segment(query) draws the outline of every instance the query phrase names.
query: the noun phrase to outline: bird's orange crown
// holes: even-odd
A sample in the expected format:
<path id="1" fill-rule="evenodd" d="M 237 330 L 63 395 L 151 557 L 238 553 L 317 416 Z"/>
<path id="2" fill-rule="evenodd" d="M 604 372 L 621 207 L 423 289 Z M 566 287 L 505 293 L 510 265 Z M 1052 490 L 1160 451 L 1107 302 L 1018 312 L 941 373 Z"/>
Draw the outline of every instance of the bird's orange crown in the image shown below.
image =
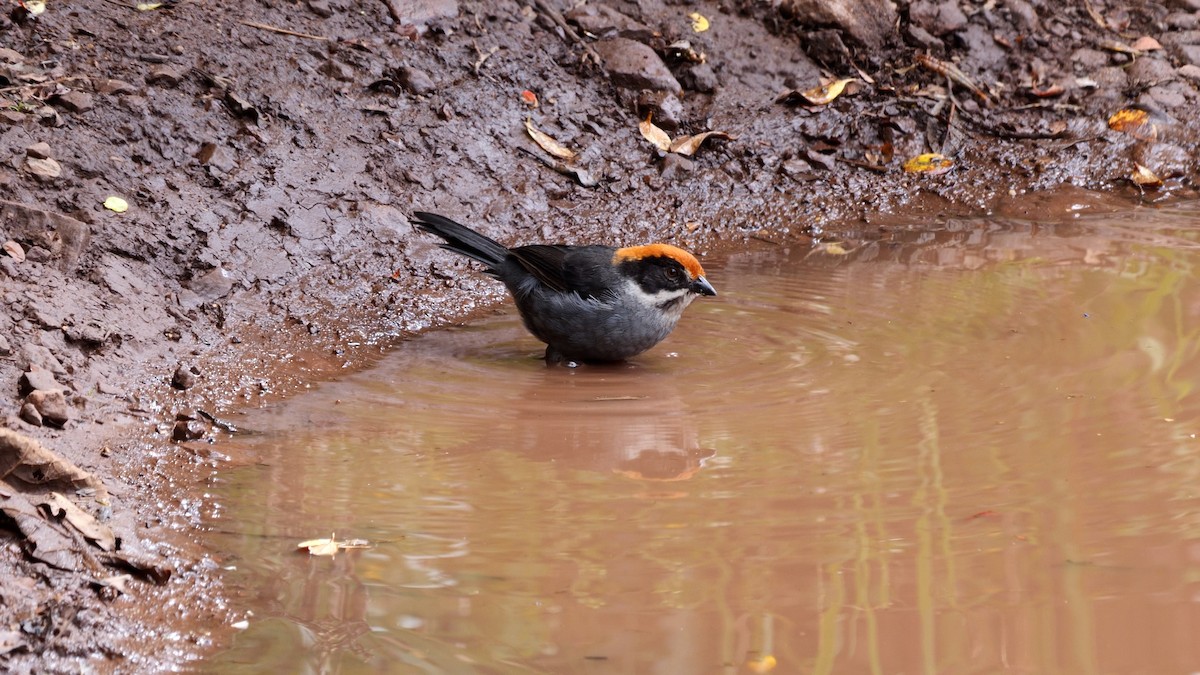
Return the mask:
<path id="1" fill-rule="evenodd" d="M 640 260 L 649 258 L 662 257 L 670 258 L 680 263 L 694 280 L 705 275 L 703 268 L 695 257 L 685 250 L 672 245 L 664 244 L 650 244 L 645 245 L 621 248 L 616 251 L 613 260 L 614 264 L 626 261 Z"/>

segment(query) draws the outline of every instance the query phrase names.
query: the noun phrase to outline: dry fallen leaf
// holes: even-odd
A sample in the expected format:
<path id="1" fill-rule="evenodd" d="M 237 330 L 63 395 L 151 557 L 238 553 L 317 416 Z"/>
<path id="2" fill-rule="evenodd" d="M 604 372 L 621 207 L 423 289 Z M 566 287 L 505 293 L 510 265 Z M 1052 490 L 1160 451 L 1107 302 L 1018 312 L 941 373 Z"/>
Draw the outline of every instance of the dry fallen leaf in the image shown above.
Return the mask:
<path id="1" fill-rule="evenodd" d="M 758 674 L 769 673 L 777 666 L 777 660 L 773 655 L 767 654 L 768 655 L 757 656 L 749 659 L 746 663 L 747 668 L 752 672 Z"/>
<path id="2" fill-rule="evenodd" d="M 657 147 L 660 151 L 665 152 L 671 151 L 672 146 L 672 142 L 668 134 L 663 130 L 652 123 L 652 113 L 647 115 L 646 119 L 639 123 L 639 129 L 643 137 Z"/>
<path id="3" fill-rule="evenodd" d="M 137 4 L 135 8 L 139 11 L 152 11 L 159 8 L 163 6 L 163 2 L 143 2 Z"/>
<path id="4" fill-rule="evenodd" d="M 1131 179 L 1138 187 L 1149 188 L 1159 187 L 1164 183 L 1155 173 L 1148 168 L 1138 163 L 1135 163 L 1135 169 L 1132 174 Z"/>
<path id="5" fill-rule="evenodd" d="M 694 155 L 705 141 L 711 138 L 715 138 L 727 140 L 734 140 L 734 137 L 725 132 L 719 131 L 709 131 L 691 136 L 683 137 L 677 139 L 669 144 L 669 151 L 685 156 L 689 157 Z"/>
<path id="6" fill-rule="evenodd" d="M 525 124 L 528 133 L 533 140 L 545 151 L 558 159 L 573 160 L 578 154 L 547 134 L 535 128 L 530 118 L 527 118 Z"/>
<path id="7" fill-rule="evenodd" d="M 9 240 L 3 245 L 3 249 L 7 254 L 18 262 L 23 262 L 26 258 L 25 252 L 22 246 L 16 241 Z"/>
<path id="8" fill-rule="evenodd" d="M 947 172 L 953 167 L 953 161 L 943 155 L 936 153 L 926 153 L 914 157 L 906 161 L 903 165 L 903 170 L 908 173 L 921 173 L 929 175 L 939 175 Z"/>
<path id="9" fill-rule="evenodd" d="M 824 245 L 824 253 L 831 255 L 846 255 L 849 253 L 845 248 L 843 244 L 839 242 L 831 242 Z"/>
<path id="10" fill-rule="evenodd" d="M 116 537 L 110 528 L 82 509 L 60 493 L 56 492 L 50 492 L 50 498 L 42 502 L 55 517 L 63 519 L 89 541 L 104 551 L 112 551 L 116 549 Z"/>
<path id="11" fill-rule="evenodd" d="M 536 108 L 540 105 L 536 94 L 530 90 L 526 89 L 521 92 L 521 98 L 523 103 L 532 108 Z"/>
<path id="12" fill-rule="evenodd" d="M 1158 135 L 1157 126 L 1151 122 L 1149 113 L 1144 110 L 1133 108 L 1126 108 L 1116 112 L 1107 121 L 1109 127 L 1114 130 L 1131 135 L 1138 139 L 1152 141 L 1157 139 Z"/>
<path id="13" fill-rule="evenodd" d="M 46 3 L 42 0 L 25 0 L 22 4 L 28 13 L 33 16 L 37 16 L 45 12 L 46 8 Z"/>
<path id="14" fill-rule="evenodd" d="M 856 81 L 856 78 L 847 78 L 835 80 L 809 90 L 800 93 L 800 95 L 812 105 L 824 105 L 830 103 L 840 95 L 849 83 Z"/>
<path id="15" fill-rule="evenodd" d="M 706 17 L 697 12 L 693 12 L 687 16 L 692 21 L 692 28 L 694 32 L 699 33 L 707 31 L 710 27 L 710 22 Z"/>
<path id="16" fill-rule="evenodd" d="M 127 201 L 122 198 L 115 196 L 110 196 L 105 199 L 103 204 L 105 208 L 118 213 L 123 213 L 127 211 L 129 207 Z"/>

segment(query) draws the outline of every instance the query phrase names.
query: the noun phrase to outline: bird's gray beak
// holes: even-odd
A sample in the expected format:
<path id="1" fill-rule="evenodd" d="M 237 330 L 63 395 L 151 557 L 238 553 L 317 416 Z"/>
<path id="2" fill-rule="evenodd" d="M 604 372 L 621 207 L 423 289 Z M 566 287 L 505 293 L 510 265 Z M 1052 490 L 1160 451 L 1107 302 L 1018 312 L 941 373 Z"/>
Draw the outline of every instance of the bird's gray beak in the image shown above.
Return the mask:
<path id="1" fill-rule="evenodd" d="M 691 285 L 691 291 L 699 295 L 712 296 L 716 296 L 717 293 L 711 284 L 702 276 L 696 279 Z"/>

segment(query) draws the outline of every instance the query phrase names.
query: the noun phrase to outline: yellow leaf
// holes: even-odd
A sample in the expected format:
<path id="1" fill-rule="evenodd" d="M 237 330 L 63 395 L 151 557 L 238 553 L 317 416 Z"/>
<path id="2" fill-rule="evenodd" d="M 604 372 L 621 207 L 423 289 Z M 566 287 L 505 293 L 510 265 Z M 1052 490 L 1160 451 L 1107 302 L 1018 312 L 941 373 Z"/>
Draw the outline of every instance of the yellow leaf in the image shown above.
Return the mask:
<path id="1" fill-rule="evenodd" d="M 824 105 L 830 103 L 840 95 L 849 83 L 857 81 L 856 78 L 847 78 L 845 79 L 839 79 L 801 93 L 801 96 L 812 105 Z"/>
<path id="2" fill-rule="evenodd" d="M 734 137 L 725 132 L 717 131 L 709 131 L 699 134 L 680 138 L 669 144 L 669 151 L 685 156 L 692 156 L 707 139 L 712 138 L 717 138 L 727 140 L 734 140 Z"/>
<path id="3" fill-rule="evenodd" d="M 692 22 L 692 28 L 694 32 L 699 33 L 707 31 L 710 27 L 710 23 L 708 19 L 699 13 L 694 12 L 688 15 Z"/>
<path id="4" fill-rule="evenodd" d="M 1160 187 L 1164 182 L 1153 172 L 1148 168 L 1135 162 L 1135 169 L 1130 179 L 1137 185 L 1141 187 Z"/>
<path id="5" fill-rule="evenodd" d="M 1157 126 L 1150 121 L 1150 114 L 1144 110 L 1132 108 L 1126 108 L 1116 112 L 1108 120 L 1108 126 L 1113 130 L 1128 134 L 1142 140 L 1157 140 Z"/>
<path id="6" fill-rule="evenodd" d="M 531 118 L 527 118 L 525 124 L 526 129 L 531 138 L 545 151 L 551 155 L 560 159 L 570 160 L 576 157 L 577 153 L 563 145 L 555 139 L 534 127 Z"/>
<path id="7" fill-rule="evenodd" d="M 672 142 L 668 134 L 663 130 L 652 123 L 652 113 L 650 113 L 645 120 L 639 123 L 639 129 L 643 137 L 654 145 L 662 152 L 667 152 L 671 150 L 672 146 Z"/>
<path id="8" fill-rule="evenodd" d="M 139 11 L 151 11 L 159 8 L 163 6 L 163 2 L 143 2 L 137 4 L 136 9 Z"/>
<path id="9" fill-rule="evenodd" d="M 42 0 L 26 0 L 23 4 L 24 7 L 29 14 L 33 16 L 37 16 L 45 12 L 46 8 L 46 3 Z"/>
<path id="10" fill-rule="evenodd" d="M 109 196 L 103 203 L 104 207 L 117 213 L 123 213 L 127 211 L 129 207 L 127 201 L 122 198 L 115 196 Z"/>
<path id="11" fill-rule="evenodd" d="M 824 244 L 824 252 L 831 255 L 847 255 L 848 252 L 841 243 L 835 242 Z"/>
<path id="12" fill-rule="evenodd" d="M 935 153 L 925 153 L 912 158 L 906 161 L 903 165 L 903 170 L 908 173 L 922 173 L 930 175 L 939 175 L 945 173 L 951 169 L 953 165 L 953 161 L 943 155 Z"/>

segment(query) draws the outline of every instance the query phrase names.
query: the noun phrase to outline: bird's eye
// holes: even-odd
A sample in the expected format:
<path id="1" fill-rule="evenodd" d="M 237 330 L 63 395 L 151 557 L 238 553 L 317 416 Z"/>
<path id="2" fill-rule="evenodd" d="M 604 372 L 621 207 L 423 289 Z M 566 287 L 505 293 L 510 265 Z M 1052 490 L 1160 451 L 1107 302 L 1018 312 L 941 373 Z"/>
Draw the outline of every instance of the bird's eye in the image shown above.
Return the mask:
<path id="1" fill-rule="evenodd" d="M 666 271 L 667 278 L 671 281 L 676 282 L 680 280 L 682 272 L 679 268 L 669 267 Z"/>

